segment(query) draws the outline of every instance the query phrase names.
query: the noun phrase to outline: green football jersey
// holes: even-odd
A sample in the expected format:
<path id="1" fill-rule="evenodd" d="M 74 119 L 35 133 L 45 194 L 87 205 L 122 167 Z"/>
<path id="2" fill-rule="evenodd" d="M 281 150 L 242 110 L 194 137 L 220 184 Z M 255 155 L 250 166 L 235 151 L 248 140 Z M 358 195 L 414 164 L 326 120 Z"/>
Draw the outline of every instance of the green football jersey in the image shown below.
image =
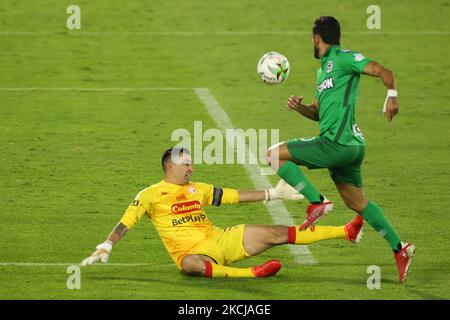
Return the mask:
<path id="1" fill-rule="evenodd" d="M 342 50 L 339 46 L 335 45 L 330 47 L 323 57 L 321 57 L 321 66 L 318 70 L 317 75 L 317 88 L 315 96 L 319 102 L 319 115 L 320 135 L 328 137 L 330 140 L 343 145 L 364 145 L 365 142 L 361 132 L 355 122 L 355 109 L 359 86 L 360 76 L 364 68 L 371 60 L 359 53 L 347 50 Z"/>

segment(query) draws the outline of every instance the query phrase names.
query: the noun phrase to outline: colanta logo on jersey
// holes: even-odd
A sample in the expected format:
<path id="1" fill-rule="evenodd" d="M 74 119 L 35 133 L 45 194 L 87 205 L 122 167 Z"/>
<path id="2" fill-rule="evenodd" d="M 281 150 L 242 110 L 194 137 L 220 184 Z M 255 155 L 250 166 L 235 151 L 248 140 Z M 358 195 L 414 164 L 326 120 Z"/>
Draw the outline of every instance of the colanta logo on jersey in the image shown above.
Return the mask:
<path id="1" fill-rule="evenodd" d="M 328 79 L 324 79 L 320 85 L 318 87 L 318 91 L 320 95 L 324 90 L 329 89 L 334 87 L 333 78 L 326 78 Z"/>
<path id="2" fill-rule="evenodd" d="M 203 210 L 200 202 L 196 200 L 193 201 L 185 202 L 172 205 L 171 209 L 172 213 L 177 214 L 184 214 L 199 211 Z"/>

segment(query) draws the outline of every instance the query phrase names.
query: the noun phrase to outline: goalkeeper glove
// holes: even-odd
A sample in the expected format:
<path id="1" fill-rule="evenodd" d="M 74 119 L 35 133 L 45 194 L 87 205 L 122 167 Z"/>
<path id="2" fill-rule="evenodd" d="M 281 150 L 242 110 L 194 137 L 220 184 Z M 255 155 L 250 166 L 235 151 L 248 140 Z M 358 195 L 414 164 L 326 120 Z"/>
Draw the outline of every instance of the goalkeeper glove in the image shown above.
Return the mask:
<path id="1" fill-rule="evenodd" d="M 265 201 L 269 201 L 279 199 L 297 200 L 301 200 L 305 197 L 301 194 L 294 188 L 281 179 L 277 184 L 275 188 L 265 189 Z"/>
<path id="2" fill-rule="evenodd" d="M 111 241 L 107 241 L 105 242 L 100 244 L 96 246 L 96 251 L 90 256 L 84 259 L 80 264 L 80 266 L 84 266 L 91 265 L 100 261 L 104 263 L 108 262 L 110 251 L 111 253 L 113 243 Z"/>

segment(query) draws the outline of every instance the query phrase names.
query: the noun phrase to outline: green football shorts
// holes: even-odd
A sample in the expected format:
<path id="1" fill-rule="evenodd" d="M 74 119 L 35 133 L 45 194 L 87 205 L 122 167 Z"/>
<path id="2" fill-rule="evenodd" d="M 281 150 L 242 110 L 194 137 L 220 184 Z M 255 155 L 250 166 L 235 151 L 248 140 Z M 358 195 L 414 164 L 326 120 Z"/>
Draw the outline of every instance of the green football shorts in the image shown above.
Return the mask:
<path id="1" fill-rule="evenodd" d="M 287 141 L 287 147 L 295 162 L 299 165 L 303 165 L 311 169 L 324 168 L 328 168 L 332 179 L 336 183 L 348 183 L 358 187 L 362 187 L 361 165 L 364 158 L 365 150 L 365 145 L 351 146 L 340 145 L 334 142 L 325 137 L 318 136 L 313 138 L 300 138 Z"/>

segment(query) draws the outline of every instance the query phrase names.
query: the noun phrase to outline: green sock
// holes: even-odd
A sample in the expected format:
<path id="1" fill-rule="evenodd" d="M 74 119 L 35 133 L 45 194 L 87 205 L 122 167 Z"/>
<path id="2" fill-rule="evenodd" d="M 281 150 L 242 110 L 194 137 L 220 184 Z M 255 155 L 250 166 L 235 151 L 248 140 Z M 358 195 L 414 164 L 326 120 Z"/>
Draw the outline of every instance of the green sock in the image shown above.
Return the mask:
<path id="1" fill-rule="evenodd" d="M 305 176 L 301 170 L 294 162 L 290 161 L 286 161 L 279 169 L 277 173 L 280 177 L 297 190 L 301 193 L 311 202 L 321 202 L 320 194 Z"/>
<path id="2" fill-rule="evenodd" d="M 394 251 L 398 249 L 398 244 L 400 243 L 400 239 L 398 235 L 389 221 L 385 216 L 382 209 L 373 201 L 369 201 L 368 204 L 361 214 L 365 221 L 377 231 L 380 235 L 384 237 Z"/>

